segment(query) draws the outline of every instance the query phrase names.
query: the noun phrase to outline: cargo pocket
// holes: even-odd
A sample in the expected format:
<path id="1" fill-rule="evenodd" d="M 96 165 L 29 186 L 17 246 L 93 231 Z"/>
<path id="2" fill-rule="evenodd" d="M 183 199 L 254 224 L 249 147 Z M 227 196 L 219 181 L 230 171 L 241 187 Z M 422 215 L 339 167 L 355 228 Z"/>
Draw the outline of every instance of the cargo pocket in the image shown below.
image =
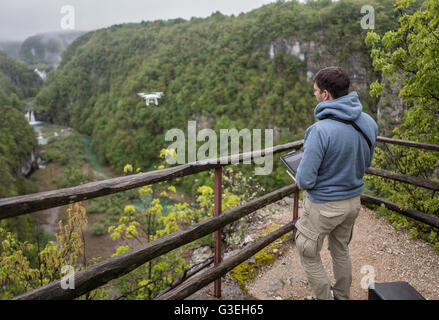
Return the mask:
<path id="1" fill-rule="evenodd" d="M 298 249 L 301 254 L 306 257 L 312 258 L 317 256 L 318 236 L 320 236 L 316 233 L 308 229 L 301 227 L 303 228 L 298 229 L 296 235 L 295 242 Z"/>

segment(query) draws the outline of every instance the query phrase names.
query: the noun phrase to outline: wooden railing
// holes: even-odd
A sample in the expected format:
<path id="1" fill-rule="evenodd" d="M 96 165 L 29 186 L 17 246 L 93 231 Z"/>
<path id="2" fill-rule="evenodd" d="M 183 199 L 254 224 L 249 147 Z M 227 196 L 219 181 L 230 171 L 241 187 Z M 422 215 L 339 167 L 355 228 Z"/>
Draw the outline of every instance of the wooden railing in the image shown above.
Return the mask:
<path id="1" fill-rule="evenodd" d="M 258 158 L 269 153 L 277 153 L 302 148 L 302 140 L 262 150 L 239 154 L 207 161 L 199 161 L 170 168 L 90 183 L 75 187 L 3 199 L 0 199 L 0 219 L 3 219 L 41 210 L 98 197 L 197 173 L 215 168 L 215 216 L 172 234 L 168 235 L 119 255 L 100 262 L 75 274 L 75 289 L 62 289 L 60 279 L 14 298 L 16 299 L 74 299 L 130 272 L 145 263 L 168 252 L 216 231 L 216 238 L 219 239 L 219 229 L 269 204 L 277 201 L 289 195 L 294 194 L 292 221 L 261 239 L 247 246 L 229 259 L 221 261 L 219 246 L 219 241 L 215 241 L 216 245 L 215 266 L 191 278 L 180 285 L 157 296 L 156 299 L 183 299 L 210 283 L 219 279 L 228 272 L 277 239 L 289 232 L 294 231 L 297 219 L 298 187 L 294 184 L 279 189 L 220 214 L 221 184 L 221 170 L 223 166 Z M 439 228 L 439 218 L 415 210 L 402 208 L 397 205 L 381 199 L 363 194 L 361 198 L 362 203 L 383 204 L 389 209 L 437 228 Z M 369 168 L 366 173 L 408 183 L 435 191 L 439 190 L 439 183 L 373 168 Z M 377 142 L 388 143 L 439 151 L 439 145 L 426 144 L 378 137 Z M 215 296 L 220 295 L 220 281 L 215 287 Z"/>

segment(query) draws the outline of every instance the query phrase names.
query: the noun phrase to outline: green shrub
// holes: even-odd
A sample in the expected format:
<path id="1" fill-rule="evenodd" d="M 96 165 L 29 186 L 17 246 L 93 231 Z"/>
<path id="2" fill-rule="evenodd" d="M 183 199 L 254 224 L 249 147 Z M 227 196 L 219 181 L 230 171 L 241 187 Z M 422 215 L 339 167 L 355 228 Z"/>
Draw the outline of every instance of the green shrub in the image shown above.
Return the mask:
<path id="1" fill-rule="evenodd" d="M 106 234 L 107 232 L 108 227 L 106 227 L 103 223 L 97 222 L 93 224 L 94 225 L 90 227 L 89 231 L 92 235 L 96 235 L 98 236 Z"/>

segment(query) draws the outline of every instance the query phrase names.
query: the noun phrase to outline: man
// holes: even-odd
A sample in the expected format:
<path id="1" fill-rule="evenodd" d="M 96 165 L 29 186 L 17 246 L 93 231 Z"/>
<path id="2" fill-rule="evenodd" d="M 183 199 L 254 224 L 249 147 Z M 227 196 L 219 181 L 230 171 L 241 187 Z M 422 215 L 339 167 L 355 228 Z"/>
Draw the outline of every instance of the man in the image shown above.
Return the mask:
<path id="1" fill-rule="evenodd" d="M 296 177 L 299 188 L 305 190 L 302 216 L 296 224 L 297 230 L 295 241 L 303 267 L 316 298 L 330 300 L 334 298 L 342 300 L 350 298 L 350 288 L 352 281 L 352 269 L 348 245 L 352 238 L 353 226 L 361 208 L 360 197 L 363 187 L 363 177 L 372 160 L 378 129 L 376 122 L 368 115 L 362 112 L 362 106 L 355 91 L 348 93 L 350 82 L 347 72 L 339 67 L 329 67 L 319 71 L 314 78 L 314 91 L 318 104 L 314 111 L 316 118 L 320 120 L 309 127 L 305 132 L 304 155 L 299 166 Z M 332 259 L 335 282 L 333 289 L 321 260 L 320 253 L 325 236 L 328 236 L 328 243 Z M 341 122 L 337 119 L 346 120 L 354 122 L 370 141 L 371 148 L 364 136 L 350 124 Z M 335 120 L 326 117 L 335 116 Z"/>

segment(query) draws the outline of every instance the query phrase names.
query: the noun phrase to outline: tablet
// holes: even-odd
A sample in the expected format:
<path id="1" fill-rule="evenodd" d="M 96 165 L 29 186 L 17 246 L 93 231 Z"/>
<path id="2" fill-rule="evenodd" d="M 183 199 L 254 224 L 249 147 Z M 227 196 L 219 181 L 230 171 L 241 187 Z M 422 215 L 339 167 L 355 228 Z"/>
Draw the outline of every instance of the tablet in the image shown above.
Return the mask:
<path id="1" fill-rule="evenodd" d="M 296 175 L 300 162 L 303 156 L 304 152 L 303 150 L 299 150 L 280 157 L 281 159 L 288 168 L 289 169 L 291 170 L 294 175 Z"/>

